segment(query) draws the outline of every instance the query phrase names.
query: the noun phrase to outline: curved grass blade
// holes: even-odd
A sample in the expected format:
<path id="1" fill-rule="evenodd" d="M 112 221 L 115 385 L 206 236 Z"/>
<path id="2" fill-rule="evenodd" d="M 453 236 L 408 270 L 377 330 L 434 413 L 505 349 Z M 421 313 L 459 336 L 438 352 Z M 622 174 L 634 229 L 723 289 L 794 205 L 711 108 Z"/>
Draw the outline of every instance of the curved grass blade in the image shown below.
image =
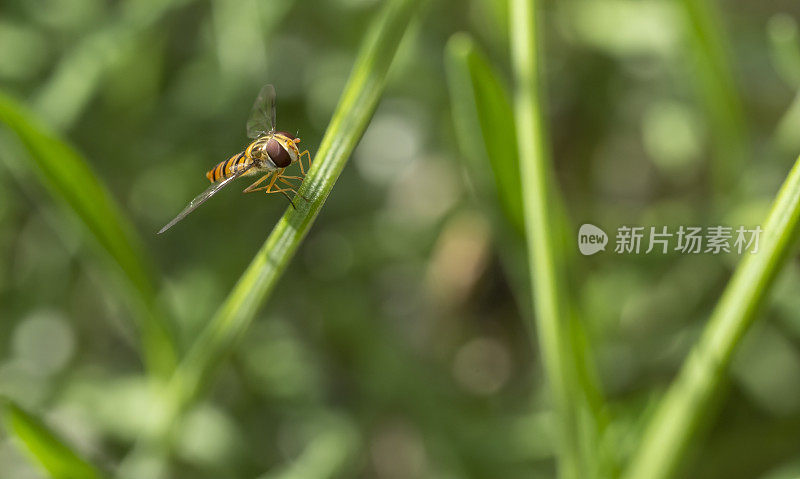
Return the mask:
<path id="1" fill-rule="evenodd" d="M 175 352 L 169 331 L 157 306 L 153 277 L 140 244 L 129 223 L 119 209 L 111 196 L 91 170 L 84 158 L 69 145 L 45 127 L 20 103 L 0 91 L 0 119 L 19 139 L 27 151 L 34 164 L 32 168 L 53 196 L 73 211 L 100 245 L 106 250 L 120 268 L 130 290 L 140 317 L 141 341 L 147 367 L 152 371 L 164 375 L 172 371 L 175 363 Z M 19 162 L 26 167 L 27 163 Z"/>
<path id="2" fill-rule="evenodd" d="M 107 477 L 91 464 L 80 457 L 72 448 L 59 438 L 45 425 L 38 419 L 10 400 L 2 400 L 3 418 L 9 433 L 19 439 L 31 459 L 43 467 L 53 479 L 99 479 Z"/>
<path id="3" fill-rule="evenodd" d="M 446 46 L 445 63 L 456 134 L 462 151 L 471 162 L 475 181 L 491 176 L 494 180 L 493 188 L 486 180 L 479 187 L 486 190 L 494 189 L 507 220 L 520 235 L 524 235 L 524 225 L 521 188 L 515 126 L 513 122 L 513 112 L 507 92 L 484 54 L 479 50 L 470 36 L 461 32 L 451 37 Z M 492 169 L 486 168 L 486 159 Z"/>
<path id="4" fill-rule="evenodd" d="M 445 49 L 445 67 L 454 127 L 459 147 L 466 160 L 467 170 L 482 203 L 489 205 L 488 212 L 494 221 L 500 244 L 498 249 L 504 268 L 510 279 L 517 306 L 524 316 L 531 316 L 530 287 L 525 264 L 527 260 L 524 245 L 524 224 L 515 127 L 513 120 L 513 114 L 507 92 L 488 60 L 478 49 L 471 37 L 465 33 L 457 33 L 450 38 Z"/>
<path id="5" fill-rule="evenodd" d="M 640 446 L 633 458 L 626 477 L 663 479 L 675 476 L 695 437 L 705 423 L 723 384 L 734 352 L 748 328 L 758 317 L 759 306 L 765 301 L 775 278 L 788 258 L 798 234 L 800 219 L 800 159 L 798 159 L 779 192 L 765 221 L 757 254 L 749 254 L 740 263 L 716 306 L 700 339 L 687 357 L 677 378 L 673 383 L 649 423 Z"/>

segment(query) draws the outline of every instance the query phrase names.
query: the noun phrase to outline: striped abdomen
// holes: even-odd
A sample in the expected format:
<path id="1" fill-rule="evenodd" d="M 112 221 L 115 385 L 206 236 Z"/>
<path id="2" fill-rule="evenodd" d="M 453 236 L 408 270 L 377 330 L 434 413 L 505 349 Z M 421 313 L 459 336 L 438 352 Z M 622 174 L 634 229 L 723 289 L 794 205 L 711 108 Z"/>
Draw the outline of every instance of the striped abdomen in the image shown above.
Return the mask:
<path id="1" fill-rule="evenodd" d="M 246 155 L 244 150 L 226 160 L 221 162 L 212 169 L 206 173 L 206 177 L 213 183 L 232 176 L 233 174 L 243 168 L 249 168 L 254 161 Z"/>

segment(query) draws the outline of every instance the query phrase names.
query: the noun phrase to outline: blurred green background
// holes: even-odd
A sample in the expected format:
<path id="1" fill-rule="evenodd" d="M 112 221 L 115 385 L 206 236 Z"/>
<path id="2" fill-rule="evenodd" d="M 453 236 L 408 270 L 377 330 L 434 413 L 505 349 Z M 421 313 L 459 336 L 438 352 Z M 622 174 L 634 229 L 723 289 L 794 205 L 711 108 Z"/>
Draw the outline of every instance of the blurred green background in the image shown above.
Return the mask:
<path id="1" fill-rule="evenodd" d="M 444 0 L 426 3 L 400 46 L 379 109 L 296 258 L 204 399 L 189 412 L 176 436 L 170 478 L 374 477 L 379 478 L 513 478 L 554 476 L 552 422 L 537 351 L 526 329 L 529 303 L 503 255 L 508 239 L 495 225 L 505 220 L 486 206 L 456 140 L 444 63 L 445 44 L 454 32 L 469 32 L 507 83 L 509 75 L 506 4 L 498 0 Z M 379 0 L 272 1 L 180 0 L 4 0 L 0 6 L 0 88 L 26 105 L 81 152 L 140 233 L 160 279 L 158 298 L 173 315 L 181 344 L 186 347 L 215 312 L 288 204 L 280 196 L 240 195 L 246 183 L 226 189 L 163 236 L 154 233 L 208 185 L 203 173 L 246 145 L 245 124 L 254 96 L 265 82 L 277 86 L 278 128 L 298 134 L 314 156 L 370 20 L 381 6 Z M 680 2 L 668 0 L 572 0 L 544 3 L 546 113 L 555 168 L 574 232 L 585 221 L 613 231 L 620 225 L 757 225 L 800 150 L 800 3 L 726 1 L 720 17 L 720 66 L 694 55 L 694 37 Z M 28 152 L 6 128 L 0 132 L 0 392 L 38 414 L 91 461 L 113 470 L 136 441 L 151 403 L 129 308 L 109 261 L 86 237 L 73 215 L 52 198 L 29 170 Z M 607 441 L 621 459 L 631 453 L 644 420 L 699 333 L 739 257 L 735 255 L 616 255 L 609 251 L 574 261 L 574 296 L 615 424 Z M 710 433 L 692 453 L 687 478 L 790 478 L 800 473 L 800 265 L 793 259 L 780 277 L 762 323 L 749 334 L 733 365 L 730 384 Z M 46 477 L 24 457 L 15 441 L 0 432 L 0 479 Z M 726 88 L 704 82 L 714 68 L 729 69 L 734 81 Z"/>

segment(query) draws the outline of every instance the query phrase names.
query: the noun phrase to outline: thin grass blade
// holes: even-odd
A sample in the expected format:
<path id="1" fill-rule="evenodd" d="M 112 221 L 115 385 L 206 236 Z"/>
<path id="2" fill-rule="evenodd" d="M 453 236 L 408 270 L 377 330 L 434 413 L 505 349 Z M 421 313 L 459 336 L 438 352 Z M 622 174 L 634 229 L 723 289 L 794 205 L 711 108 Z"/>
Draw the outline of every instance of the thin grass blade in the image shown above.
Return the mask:
<path id="1" fill-rule="evenodd" d="M 675 476 L 687 453 L 694 443 L 694 439 L 713 411 L 714 403 L 724 383 L 733 354 L 750 325 L 758 318 L 759 307 L 765 300 L 778 273 L 787 261 L 796 241 L 800 219 L 800 159 L 798 159 L 779 192 L 765 221 L 757 253 L 748 255 L 739 265 L 715 308 L 701 337 L 686 359 L 680 372 L 648 424 L 640 447 L 634 456 L 626 476 L 631 479 L 638 478 L 665 479 Z"/>
<path id="2" fill-rule="evenodd" d="M 512 63 L 515 80 L 514 108 L 522 185 L 522 193 L 529 260 L 529 268 L 536 321 L 529 329 L 538 341 L 556 415 L 558 438 L 557 453 L 560 478 L 589 478 L 599 466 L 599 459 L 586 460 L 596 453 L 595 440 L 590 438 L 599 432 L 596 424 L 588 431 L 582 427 L 586 401 L 594 395 L 583 382 L 590 377 L 581 373 L 586 357 L 586 353 L 577 349 L 582 346 L 574 330 L 573 317 L 567 292 L 566 271 L 568 264 L 562 243 L 565 227 L 559 216 L 563 204 L 554 185 L 555 176 L 550 162 L 540 89 L 541 58 L 538 52 L 537 2 L 529 0 L 510 0 L 510 23 Z"/>
<path id="3" fill-rule="evenodd" d="M 469 35 L 465 33 L 458 33 L 451 37 L 445 48 L 445 65 L 454 127 L 459 148 L 465 159 L 466 168 L 481 203 L 487 206 L 487 214 L 492 218 L 498 239 L 498 250 L 506 273 L 509 277 L 517 305 L 524 316 L 531 316 L 530 286 L 525 265 L 527 261 L 524 243 L 524 222 L 515 129 L 509 96 L 494 69 Z"/>
<path id="4" fill-rule="evenodd" d="M 45 424 L 10 400 L 6 399 L 2 403 L 2 412 L 4 421 L 9 432 L 21 442 L 25 450 L 34 462 L 42 467 L 53 479 L 98 479 L 106 477 L 101 471 L 82 458 L 66 443 L 48 428 Z"/>

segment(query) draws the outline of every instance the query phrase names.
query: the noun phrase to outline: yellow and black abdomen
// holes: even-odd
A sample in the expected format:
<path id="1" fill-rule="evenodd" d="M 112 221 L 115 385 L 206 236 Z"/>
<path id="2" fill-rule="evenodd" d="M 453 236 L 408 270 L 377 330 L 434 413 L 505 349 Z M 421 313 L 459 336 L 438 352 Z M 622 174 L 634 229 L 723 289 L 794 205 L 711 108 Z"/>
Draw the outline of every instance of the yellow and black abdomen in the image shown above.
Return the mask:
<path id="1" fill-rule="evenodd" d="M 245 150 L 232 156 L 228 159 L 219 163 L 212 169 L 206 173 L 206 177 L 213 183 L 232 176 L 235 172 L 242 168 L 246 167 L 253 161 L 245 154 Z"/>

